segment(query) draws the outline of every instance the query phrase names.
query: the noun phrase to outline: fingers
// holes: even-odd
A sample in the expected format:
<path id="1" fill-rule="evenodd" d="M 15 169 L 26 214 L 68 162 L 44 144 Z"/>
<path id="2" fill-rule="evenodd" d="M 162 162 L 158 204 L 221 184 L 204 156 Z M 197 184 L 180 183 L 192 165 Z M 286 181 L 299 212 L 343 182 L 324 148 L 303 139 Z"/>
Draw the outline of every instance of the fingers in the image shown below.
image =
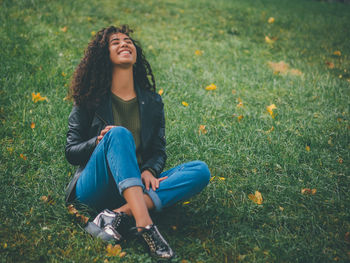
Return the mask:
<path id="1" fill-rule="evenodd" d="M 163 177 L 158 179 L 153 176 L 149 171 L 145 170 L 142 174 L 141 177 L 146 189 L 149 191 L 150 187 L 151 187 L 153 191 L 157 191 L 155 190 L 159 188 L 159 186 L 160 182 L 168 178 L 168 176 Z"/>
<path id="2" fill-rule="evenodd" d="M 101 141 L 104 135 L 111 129 L 117 126 L 107 125 L 109 126 L 107 126 L 103 129 L 98 137 L 98 141 Z"/>
<path id="3" fill-rule="evenodd" d="M 166 177 L 159 178 L 158 181 L 160 182 L 168 178 L 168 176 L 164 176 Z"/>
<path id="4" fill-rule="evenodd" d="M 106 126 L 101 132 L 102 137 L 104 135 L 111 129 L 114 127 L 115 127 L 117 126 L 113 126 L 109 125 L 110 126 Z"/>
<path id="5" fill-rule="evenodd" d="M 153 177 L 151 181 L 151 184 L 153 191 L 157 191 L 155 190 L 159 187 L 159 183 L 157 179 Z"/>

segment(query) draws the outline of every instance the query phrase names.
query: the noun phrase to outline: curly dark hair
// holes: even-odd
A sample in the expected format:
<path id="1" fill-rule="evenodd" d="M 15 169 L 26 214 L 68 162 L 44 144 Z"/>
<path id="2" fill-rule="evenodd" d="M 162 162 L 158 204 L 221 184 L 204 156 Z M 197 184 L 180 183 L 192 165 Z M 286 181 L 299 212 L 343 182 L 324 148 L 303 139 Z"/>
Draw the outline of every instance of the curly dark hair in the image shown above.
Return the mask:
<path id="1" fill-rule="evenodd" d="M 132 39 L 130 35 L 134 31 L 127 25 L 123 25 L 119 27 L 112 26 L 104 28 L 97 32 L 93 39 L 89 43 L 83 58 L 75 70 L 69 91 L 69 97 L 73 99 L 76 105 L 83 105 L 91 109 L 96 107 L 101 103 L 101 99 L 109 92 L 111 86 L 112 76 L 112 63 L 109 56 L 109 39 L 112 34 L 119 33 L 123 33 L 130 37 L 136 48 L 137 54 L 136 62 L 133 67 L 133 71 L 134 79 L 139 83 L 140 87 L 154 92 L 156 89 L 155 81 L 150 64 L 146 59 L 144 55 L 141 47 L 138 41 Z"/>

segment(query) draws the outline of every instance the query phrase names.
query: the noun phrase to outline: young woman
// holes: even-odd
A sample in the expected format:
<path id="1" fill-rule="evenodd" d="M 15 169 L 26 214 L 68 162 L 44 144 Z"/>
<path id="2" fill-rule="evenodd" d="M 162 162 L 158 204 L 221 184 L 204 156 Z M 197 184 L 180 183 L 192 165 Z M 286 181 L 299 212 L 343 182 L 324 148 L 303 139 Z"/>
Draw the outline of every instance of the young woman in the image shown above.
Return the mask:
<path id="1" fill-rule="evenodd" d="M 166 161 L 165 144 L 165 125 L 162 99 L 155 91 L 155 82 L 150 65 L 146 59 L 140 46 L 130 35 L 133 31 L 125 25 L 119 27 L 113 26 L 100 30 L 89 44 L 83 58 L 75 71 L 70 91 L 74 104 L 69 120 L 65 156 L 72 165 L 80 165 L 66 190 L 66 202 L 76 200 L 100 212 L 94 220 L 87 225 L 86 230 L 91 234 L 104 240 L 119 242 L 130 230 L 135 221 L 134 232 L 147 242 L 152 257 L 171 259 L 175 254 L 154 224 L 148 212 L 152 209 L 158 211 L 179 201 L 187 199 L 198 193 L 208 184 L 210 177 L 209 169 L 204 162 L 196 161 L 183 164 L 162 173 Z"/>

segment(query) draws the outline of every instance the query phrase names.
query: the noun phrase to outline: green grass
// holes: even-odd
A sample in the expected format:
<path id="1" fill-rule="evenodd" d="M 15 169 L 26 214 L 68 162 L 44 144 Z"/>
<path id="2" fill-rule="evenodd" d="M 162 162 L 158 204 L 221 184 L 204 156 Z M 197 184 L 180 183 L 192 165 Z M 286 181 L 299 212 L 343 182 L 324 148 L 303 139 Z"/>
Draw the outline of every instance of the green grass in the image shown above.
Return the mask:
<path id="1" fill-rule="evenodd" d="M 75 1 L 2 0 L 0 18 L 1 55 L 0 80 L 1 161 L 0 166 L 0 261 L 8 262 L 102 262 L 107 258 L 109 262 L 152 262 L 145 250 L 136 242 L 121 243 L 128 256 L 122 259 L 106 256 L 106 245 L 84 233 L 81 225 L 68 213 L 64 203 L 64 189 L 74 171 L 64 158 L 65 135 L 71 103 L 63 100 L 66 95 L 72 73 L 79 62 L 93 31 L 112 24 L 126 23 L 136 30 L 134 37 L 139 39 L 153 68 L 158 87 L 164 89 L 163 99 L 165 104 L 168 159 L 166 169 L 183 162 L 198 159 L 207 162 L 214 178 L 208 187 L 186 205 L 179 204 L 153 218 L 178 254 L 177 262 L 185 259 L 190 262 L 346 262 L 350 260 L 350 237 L 345 237 L 350 230 L 349 116 L 350 86 L 350 4 L 295 0 L 197 1 L 176 0 L 152 1 L 79 0 Z M 302 76 L 273 74 L 266 62 L 282 60 L 302 72 Z M 257 190 L 263 194 L 263 205 L 257 205 L 247 198 Z M 33 104 L 31 92 L 39 92 L 49 100 Z M 266 106 L 274 103 L 277 107 L 275 120 L 266 111 Z M 316 195 L 301 195 L 302 188 L 317 188 Z M 272 46 L 264 42 L 265 35 L 279 38 Z M 213 82 L 218 88 L 214 91 L 205 91 L 205 87 Z M 201 124 L 206 126 L 207 134 L 198 135 L 198 129 Z M 40 196 L 50 196 L 52 203 L 40 201 Z M 238 98 L 243 101 L 244 108 L 237 108 Z M 267 24 L 267 18 L 275 17 L 275 23 Z M 195 56 L 195 50 L 203 50 L 203 56 Z M 334 69 L 327 68 L 326 61 L 334 63 Z M 341 56 L 332 55 L 335 50 L 341 51 Z M 189 107 L 181 106 L 182 101 L 189 102 Z M 239 115 L 245 116 L 241 121 L 236 121 Z M 34 129 L 29 128 L 32 121 L 36 125 Z M 68 30 L 64 33 L 60 29 L 66 26 Z M 19 158 L 23 153 L 28 159 Z"/>

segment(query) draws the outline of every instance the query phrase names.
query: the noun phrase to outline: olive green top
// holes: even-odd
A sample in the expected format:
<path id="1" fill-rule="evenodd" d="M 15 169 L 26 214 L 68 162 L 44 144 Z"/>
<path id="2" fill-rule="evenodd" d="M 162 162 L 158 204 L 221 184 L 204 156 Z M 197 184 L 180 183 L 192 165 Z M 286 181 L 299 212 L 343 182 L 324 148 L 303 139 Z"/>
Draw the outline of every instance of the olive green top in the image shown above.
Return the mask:
<path id="1" fill-rule="evenodd" d="M 139 110 L 137 97 L 130 100 L 126 101 L 120 98 L 112 93 L 112 106 L 114 122 L 114 125 L 118 126 L 122 126 L 128 129 L 132 134 L 135 142 L 137 159 L 139 165 L 141 162 L 141 156 L 139 152 L 140 148 L 141 141 L 140 136 L 140 131 L 141 127 L 140 120 Z"/>

